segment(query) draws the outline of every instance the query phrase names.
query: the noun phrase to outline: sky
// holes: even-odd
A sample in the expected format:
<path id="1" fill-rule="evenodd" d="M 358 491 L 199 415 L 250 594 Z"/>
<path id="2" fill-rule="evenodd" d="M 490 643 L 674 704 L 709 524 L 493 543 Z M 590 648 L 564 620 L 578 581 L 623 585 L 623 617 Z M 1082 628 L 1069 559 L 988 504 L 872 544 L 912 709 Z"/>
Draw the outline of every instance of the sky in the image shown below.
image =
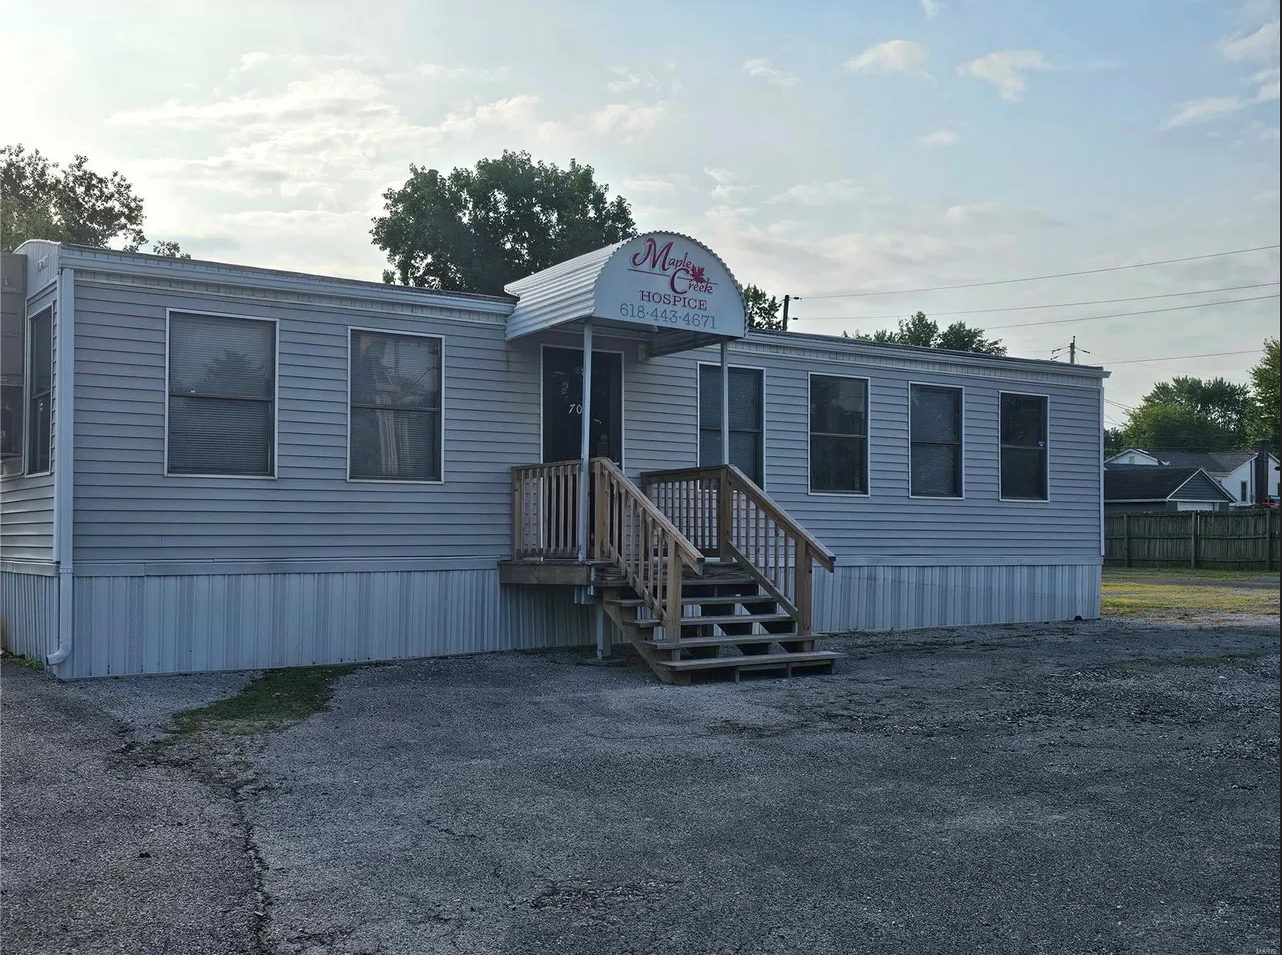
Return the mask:
<path id="1" fill-rule="evenodd" d="M 916 310 L 990 329 L 1016 356 L 1048 358 L 1076 334 L 1081 360 L 1110 367 L 1108 422 L 1117 425 L 1155 382 L 1180 373 L 1245 380 L 1265 337 L 1279 334 L 1278 249 L 1064 278 L 934 291 L 917 290 L 1096 269 L 1279 244 L 1279 4 L 1274 0 L 922 0 L 681 2 L 324 2 L 0 2 L 0 125 L 5 143 L 21 142 L 63 162 L 82 152 L 97 171 L 121 170 L 145 199 L 149 237 L 176 240 L 197 258 L 377 280 L 386 261 L 368 235 L 384 191 L 404 183 L 411 165 L 446 170 L 515 148 L 561 166 L 576 158 L 630 202 L 639 230 L 684 231 L 717 251 L 741 282 L 791 296 L 795 330 L 830 334 L 887 327 Z"/>

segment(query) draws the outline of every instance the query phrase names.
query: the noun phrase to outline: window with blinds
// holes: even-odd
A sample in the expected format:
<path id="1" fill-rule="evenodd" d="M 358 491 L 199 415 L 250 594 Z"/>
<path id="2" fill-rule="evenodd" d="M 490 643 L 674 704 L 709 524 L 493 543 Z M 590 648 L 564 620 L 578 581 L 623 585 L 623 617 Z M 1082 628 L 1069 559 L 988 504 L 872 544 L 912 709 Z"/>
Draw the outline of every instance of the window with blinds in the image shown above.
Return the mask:
<path id="1" fill-rule="evenodd" d="M 810 381 L 809 434 L 810 460 L 810 490 L 814 492 L 868 494 L 868 384 L 866 379 L 812 374 Z"/>
<path id="2" fill-rule="evenodd" d="M 29 360 L 29 384 L 26 419 L 27 431 L 25 473 L 39 474 L 51 471 L 53 355 L 52 350 L 52 337 L 53 317 L 52 309 L 47 309 L 30 319 Z"/>
<path id="3" fill-rule="evenodd" d="M 222 475 L 272 477 L 275 471 L 275 323 L 265 320 L 174 313 L 170 314 L 168 365 L 168 473 L 175 475 Z"/>
<path id="4" fill-rule="evenodd" d="M 935 497 L 958 498 L 963 496 L 962 431 L 962 389 L 921 385 L 910 385 L 910 495 L 917 497 Z"/>
<path id="5" fill-rule="evenodd" d="M 763 375 L 761 369 L 729 368 L 728 372 L 729 386 L 729 461 L 759 486 L 763 486 Z M 699 465 L 721 464 L 721 367 L 714 365 L 699 365 Z"/>
<path id="6" fill-rule="evenodd" d="M 1047 451 L 1047 424 L 1048 402 L 1046 397 L 1015 394 L 1001 394 L 1001 475 L 1000 479 L 1001 497 L 1006 500 L 1048 500 Z"/>
<path id="7" fill-rule="evenodd" d="M 434 482 L 442 479 L 442 384 L 441 339 L 432 337 L 351 330 L 350 365 L 349 472 L 350 479 Z"/>

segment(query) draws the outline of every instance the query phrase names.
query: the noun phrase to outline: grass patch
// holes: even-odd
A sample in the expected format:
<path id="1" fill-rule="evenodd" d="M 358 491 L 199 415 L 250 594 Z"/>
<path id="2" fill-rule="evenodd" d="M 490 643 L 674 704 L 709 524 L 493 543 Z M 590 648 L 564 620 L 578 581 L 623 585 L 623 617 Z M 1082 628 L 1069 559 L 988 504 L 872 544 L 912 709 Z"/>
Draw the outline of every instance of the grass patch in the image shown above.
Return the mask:
<path id="1" fill-rule="evenodd" d="M 30 658 L 19 655 L 7 655 L 6 658 L 25 668 L 35 671 L 41 671 L 45 670 L 45 664 L 38 658 Z"/>
<path id="2" fill-rule="evenodd" d="M 1137 673 L 1172 667 L 1191 668 L 1212 668 L 1249 665 L 1264 655 L 1259 652 L 1230 653 L 1216 657 L 1188 657 L 1154 658 L 1143 657 L 1124 661 L 1115 661 L 1109 664 L 1110 669 L 1126 673 Z"/>
<path id="3" fill-rule="evenodd" d="M 1108 566 L 1103 569 L 1103 579 L 1136 579 L 1169 577 L 1174 579 L 1211 580 L 1228 582 L 1267 577 L 1279 578 L 1278 571 L 1196 568 L 1172 566 L 1164 567 L 1132 567 Z"/>
<path id="4" fill-rule="evenodd" d="M 174 718 L 174 730 L 180 734 L 214 731 L 235 735 L 250 735 L 269 731 L 302 719 L 324 708 L 330 698 L 334 681 L 355 668 L 350 666 L 273 669 L 251 682 L 236 696 L 178 713 Z"/>
<path id="5" fill-rule="evenodd" d="M 1229 585 L 1213 586 L 1205 584 L 1182 586 L 1177 582 L 1125 580 L 1111 579 L 1106 576 L 1102 583 L 1101 598 L 1101 613 L 1106 616 L 1129 615 L 1199 615 L 1218 613 L 1279 614 L 1279 591 L 1268 588 L 1242 588 Z"/>

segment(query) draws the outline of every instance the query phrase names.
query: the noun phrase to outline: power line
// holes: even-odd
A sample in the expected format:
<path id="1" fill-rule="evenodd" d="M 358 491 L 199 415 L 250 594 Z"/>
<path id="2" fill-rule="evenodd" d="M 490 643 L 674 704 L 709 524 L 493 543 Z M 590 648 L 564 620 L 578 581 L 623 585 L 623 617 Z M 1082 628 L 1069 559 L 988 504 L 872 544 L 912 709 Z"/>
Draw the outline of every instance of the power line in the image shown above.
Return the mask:
<path id="1" fill-rule="evenodd" d="M 1279 297 L 1279 293 L 1229 300 L 1224 300 L 1136 311 L 1075 318 L 1009 324 L 1005 326 L 990 326 L 984 329 L 984 332 L 1030 327 L 1068 324 L 1161 313 L 1258 301 Z"/>
<path id="2" fill-rule="evenodd" d="M 1253 350 L 1236 351 L 1217 353 L 1208 353 L 1191 355 L 1173 356 L 1151 359 L 1134 359 L 1110 362 L 1114 365 L 1155 361 L 1170 361 L 1202 358 L 1258 354 L 1260 349 L 1251 349 Z"/>
<path id="3" fill-rule="evenodd" d="M 1278 249 L 1278 244 L 1190 256 L 1150 262 L 1008 279 L 920 288 L 883 291 L 859 291 L 792 296 L 793 300 L 863 297 L 921 293 L 928 292 L 993 286 L 1076 276 L 1098 274 L 1138 268 L 1149 267 Z"/>
<path id="4" fill-rule="evenodd" d="M 954 316 L 1073 307 L 1141 301 L 1271 287 L 1280 284 L 1276 282 L 1271 282 L 1237 286 L 1177 292 L 1133 297 L 1074 302 L 941 312 L 932 312 L 929 317 L 950 317 Z M 907 317 L 901 314 L 895 315 L 863 316 L 826 316 L 804 317 L 793 316 L 793 321 L 877 321 L 892 320 Z"/>

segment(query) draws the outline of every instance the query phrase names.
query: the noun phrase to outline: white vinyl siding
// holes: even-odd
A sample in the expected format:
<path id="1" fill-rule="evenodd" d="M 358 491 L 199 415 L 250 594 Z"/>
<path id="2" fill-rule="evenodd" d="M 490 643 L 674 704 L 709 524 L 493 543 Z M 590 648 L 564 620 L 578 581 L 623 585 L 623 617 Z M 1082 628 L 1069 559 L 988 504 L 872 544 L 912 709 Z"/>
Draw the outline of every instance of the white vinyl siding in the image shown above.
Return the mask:
<path id="1" fill-rule="evenodd" d="M 275 324 L 268 321 L 197 314 L 175 313 L 170 316 L 168 355 L 168 473 L 172 475 L 204 475 L 270 477 L 274 475 L 275 415 Z"/>
<path id="2" fill-rule="evenodd" d="M 442 475 L 442 351 L 440 338 L 353 329 L 350 333 L 349 368 L 349 479 L 357 480 L 439 482 Z"/>
<path id="3" fill-rule="evenodd" d="M 910 384 L 910 495 L 916 497 L 962 498 L 963 494 L 963 390 L 958 388 Z"/>
<path id="4" fill-rule="evenodd" d="M 1022 500 L 1043 501 L 1048 499 L 1048 456 L 1047 452 L 1048 402 L 1046 396 L 1003 393 L 1001 399 L 1001 494 L 1002 500 Z"/>
<path id="5" fill-rule="evenodd" d="M 868 493 L 868 380 L 861 378 L 814 374 L 809 377 L 809 487 L 811 492 L 863 494 Z"/>

